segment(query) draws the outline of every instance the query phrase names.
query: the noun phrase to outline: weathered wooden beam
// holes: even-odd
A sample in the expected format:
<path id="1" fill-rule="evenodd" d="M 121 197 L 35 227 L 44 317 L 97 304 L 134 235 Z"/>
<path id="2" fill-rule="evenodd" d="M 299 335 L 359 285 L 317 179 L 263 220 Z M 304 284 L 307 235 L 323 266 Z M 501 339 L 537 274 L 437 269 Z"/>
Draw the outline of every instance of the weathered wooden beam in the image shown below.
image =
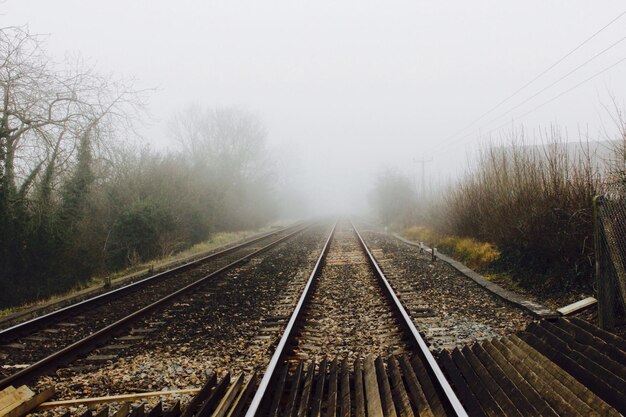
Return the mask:
<path id="1" fill-rule="evenodd" d="M 180 394 L 195 394 L 201 390 L 197 388 L 186 389 L 167 391 L 161 391 L 142 393 L 127 394 L 110 396 L 74 399 L 49 402 L 43 402 L 39 405 L 38 410 L 48 409 L 66 406 L 85 405 L 91 405 L 114 402 L 121 402 L 119 401 L 130 402 L 140 399 L 161 396 L 166 396 Z"/>
<path id="2" fill-rule="evenodd" d="M 5 413 L 2 413 L 2 417 L 21 417 L 27 414 L 34 409 L 40 404 L 52 397 L 55 393 L 54 387 L 50 387 L 35 395 L 24 401 L 16 407 Z"/>
<path id="3" fill-rule="evenodd" d="M 593 297 L 588 297 L 586 298 L 558 309 L 557 310 L 560 314 L 564 316 L 572 314 L 597 304 L 597 299 Z"/>

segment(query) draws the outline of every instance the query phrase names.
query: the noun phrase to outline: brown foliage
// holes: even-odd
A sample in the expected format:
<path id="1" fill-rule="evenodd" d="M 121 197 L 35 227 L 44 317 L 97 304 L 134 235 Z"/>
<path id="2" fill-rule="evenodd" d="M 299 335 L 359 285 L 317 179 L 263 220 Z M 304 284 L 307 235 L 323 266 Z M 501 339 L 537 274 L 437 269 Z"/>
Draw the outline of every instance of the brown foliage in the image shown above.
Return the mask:
<path id="1" fill-rule="evenodd" d="M 478 165 L 448 195 L 444 228 L 449 234 L 472 237 L 495 244 L 501 249 L 505 266 L 515 266 L 518 272 L 532 272 L 524 275 L 526 281 L 533 281 L 533 273 L 563 285 L 576 281 L 589 283 L 592 275 L 593 239 L 592 199 L 600 187 L 600 177 L 586 144 L 567 144 L 560 140 L 559 133 L 553 130 L 549 144 L 529 147 L 523 140 L 513 139 L 508 147 L 489 146 L 480 153 Z"/>

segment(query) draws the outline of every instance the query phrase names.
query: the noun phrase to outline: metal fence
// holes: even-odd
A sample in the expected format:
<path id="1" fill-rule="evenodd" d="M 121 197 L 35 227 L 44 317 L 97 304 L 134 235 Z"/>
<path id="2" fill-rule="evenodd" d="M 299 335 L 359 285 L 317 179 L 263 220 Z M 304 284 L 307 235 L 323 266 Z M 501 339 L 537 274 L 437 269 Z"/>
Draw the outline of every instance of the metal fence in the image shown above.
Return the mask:
<path id="1" fill-rule="evenodd" d="M 621 192 L 607 194 L 596 197 L 594 201 L 595 228 L 596 279 L 597 283 L 599 324 L 602 328 L 609 329 L 613 328 L 617 322 L 623 321 L 626 315 L 626 193 Z"/>

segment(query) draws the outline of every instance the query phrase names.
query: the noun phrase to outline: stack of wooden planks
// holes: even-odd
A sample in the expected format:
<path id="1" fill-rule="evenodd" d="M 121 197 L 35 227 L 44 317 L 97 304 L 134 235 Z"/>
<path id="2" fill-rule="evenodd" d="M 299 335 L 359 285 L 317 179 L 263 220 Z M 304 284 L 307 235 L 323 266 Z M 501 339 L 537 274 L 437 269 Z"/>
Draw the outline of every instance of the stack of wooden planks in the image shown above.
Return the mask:
<path id="1" fill-rule="evenodd" d="M 40 404 L 49 399 L 56 393 L 53 387 L 48 388 L 36 394 L 29 388 L 24 385 L 17 388 L 10 386 L 0 392 L 0 417 L 20 417 L 25 415 Z"/>

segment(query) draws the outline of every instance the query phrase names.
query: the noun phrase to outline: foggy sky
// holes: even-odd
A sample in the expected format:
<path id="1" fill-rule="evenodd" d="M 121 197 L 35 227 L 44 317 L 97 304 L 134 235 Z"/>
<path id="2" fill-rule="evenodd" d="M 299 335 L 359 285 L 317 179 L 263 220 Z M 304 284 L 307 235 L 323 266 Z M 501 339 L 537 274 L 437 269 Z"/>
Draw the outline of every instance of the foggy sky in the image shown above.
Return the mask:
<path id="1" fill-rule="evenodd" d="M 577 140 L 579 128 L 596 138 L 604 124 L 611 131 L 603 104 L 610 104 L 609 92 L 624 104 L 626 88 L 626 62 L 518 121 L 517 117 L 626 56 L 626 40 L 519 109 L 489 125 L 485 124 L 557 79 L 598 52 L 626 36 L 626 15 L 527 89 L 463 133 L 442 144 L 450 136 L 517 89 L 626 9 L 624 1 L 444 1 L 315 1 L 168 1 L 8 0 L 0 4 L 2 26 L 28 24 L 32 33 L 50 33 L 47 43 L 54 56 L 77 52 L 94 62 L 99 70 L 136 78 L 138 87 L 157 87 L 149 102 L 153 123 L 140 129 L 147 141 L 157 148 L 171 147 L 166 125 L 172 113 L 193 103 L 211 106 L 240 105 L 260 115 L 269 130 L 269 141 L 277 156 L 287 154 L 296 158 L 288 163 L 292 180 L 325 208 L 348 208 L 361 202 L 376 171 L 393 167 L 420 180 L 414 158 L 433 158 L 427 166 L 428 181 L 459 173 L 469 152 L 479 145 L 478 131 L 485 133 L 504 123 L 523 123 L 530 132 L 557 122 L 569 131 L 571 140 Z"/>

